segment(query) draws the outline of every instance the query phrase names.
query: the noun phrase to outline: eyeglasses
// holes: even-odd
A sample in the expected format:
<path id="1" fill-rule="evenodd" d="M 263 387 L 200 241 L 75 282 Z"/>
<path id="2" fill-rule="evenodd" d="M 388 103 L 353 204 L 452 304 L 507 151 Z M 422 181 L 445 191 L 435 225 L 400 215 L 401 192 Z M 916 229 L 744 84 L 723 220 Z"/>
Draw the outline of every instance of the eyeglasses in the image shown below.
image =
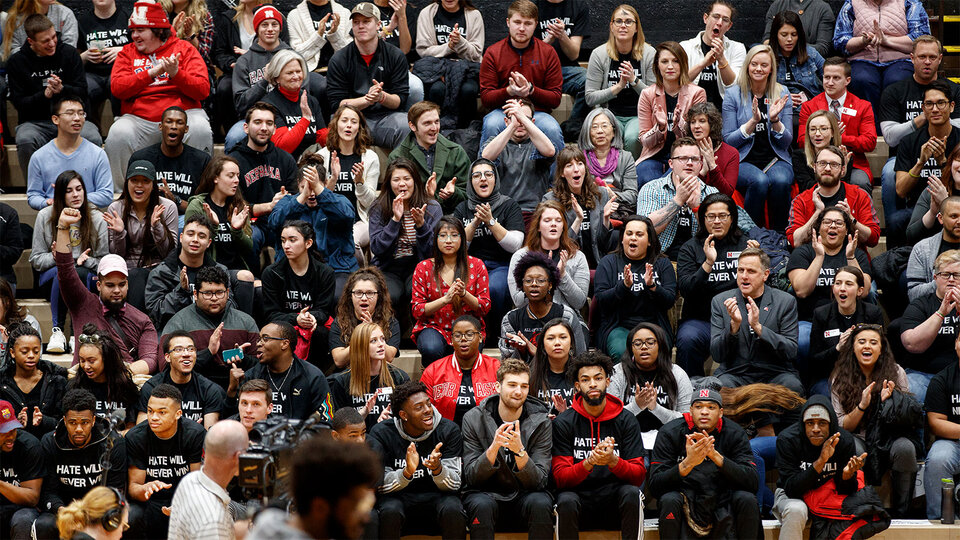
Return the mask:
<path id="1" fill-rule="evenodd" d="M 461 234 L 453 232 L 455 233 L 441 233 L 437 235 L 438 240 L 439 239 L 448 239 L 453 240 L 460 239 L 460 235 Z"/>
<path id="2" fill-rule="evenodd" d="M 699 156 L 676 156 L 670 158 L 681 163 L 699 163 L 703 159 Z"/>
<path id="3" fill-rule="evenodd" d="M 495 173 L 492 171 L 478 171 L 472 173 L 471 177 L 474 179 L 486 178 L 491 179 L 495 178 Z"/>
<path id="4" fill-rule="evenodd" d="M 721 21 L 725 24 L 730 24 L 732 21 L 732 19 L 728 17 L 720 15 L 721 14 L 711 14 L 710 17 L 716 21 Z"/>
<path id="5" fill-rule="evenodd" d="M 930 109 L 935 108 L 941 110 L 946 110 L 950 102 L 946 100 L 940 100 L 935 102 L 928 101 L 924 101 L 923 104 L 924 107 Z"/>
<path id="6" fill-rule="evenodd" d="M 270 336 L 268 335 L 261 335 L 258 337 L 258 341 L 266 342 L 271 341 L 278 341 L 285 340 L 286 338 Z"/>
<path id="7" fill-rule="evenodd" d="M 845 221 L 841 219 L 831 220 L 833 219 L 822 219 L 822 224 L 828 227 L 834 226 L 839 228 L 845 225 Z"/>
<path id="8" fill-rule="evenodd" d="M 208 300 L 215 299 L 219 299 L 225 297 L 227 294 L 227 290 L 220 290 L 216 291 L 198 291 L 198 295 L 199 295 Z"/>
<path id="9" fill-rule="evenodd" d="M 646 340 L 636 339 L 632 340 L 632 345 L 640 349 L 651 349 L 657 345 L 657 339 L 651 338 Z"/>
<path id="10" fill-rule="evenodd" d="M 632 19 L 615 19 L 611 22 L 616 26 L 628 27 L 633 25 L 637 22 Z"/>
<path id="11" fill-rule="evenodd" d="M 825 133 L 833 131 L 831 126 L 824 126 L 822 127 L 809 127 L 808 130 L 812 133 Z"/>
<path id="12" fill-rule="evenodd" d="M 719 221 L 725 221 L 731 217 L 731 213 L 721 213 L 717 214 L 706 214 L 704 219 L 708 222 Z"/>
<path id="13" fill-rule="evenodd" d="M 820 160 L 815 163 L 819 168 L 824 169 L 838 169 L 842 168 L 843 164 L 841 162 L 825 161 Z"/>
<path id="14" fill-rule="evenodd" d="M 473 331 L 468 331 L 466 332 L 455 332 L 451 335 L 454 341 L 461 341 L 465 340 L 467 341 L 471 341 L 480 334 L 479 332 Z"/>
<path id="15" fill-rule="evenodd" d="M 378 296 L 378 291 L 358 291 L 356 290 L 352 292 L 353 297 L 358 299 L 367 298 L 374 298 Z"/>
<path id="16" fill-rule="evenodd" d="M 523 285 L 534 285 L 532 284 L 540 285 L 544 285 L 548 283 L 548 279 L 544 278 L 523 278 Z"/>
<path id="17" fill-rule="evenodd" d="M 935 275 L 946 280 L 960 280 L 960 272 L 939 272 Z"/>
<path id="18" fill-rule="evenodd" d="M 189 353 L 195 353 L 198 349 L 194 346 L 178 346 L 171 349 L 170 352 L 178 354 Z"/>
<path id="19" fill-rule="evenodd" d="M 593 131 L 604 131 L 611 128 L 611 124 L 607 122 L 601 122 L 603 123 L 598 123 L 593 125 L 592 127 Z"/>
<path id="20" fill-rule="evenodd" d="M 100 336 L 96 334 L 82 334 L 78 337 L 79 343 L 94 345 L 99 345 L 101 340 Z"/>
<path id="21" fill-rule="evenodd" d="M 79 110 L 68 110 L 61 113 L 54 114 L 55 116 L 62 117 L 74 117 L 85 118 L 86 114 L 85 111 Z"/>

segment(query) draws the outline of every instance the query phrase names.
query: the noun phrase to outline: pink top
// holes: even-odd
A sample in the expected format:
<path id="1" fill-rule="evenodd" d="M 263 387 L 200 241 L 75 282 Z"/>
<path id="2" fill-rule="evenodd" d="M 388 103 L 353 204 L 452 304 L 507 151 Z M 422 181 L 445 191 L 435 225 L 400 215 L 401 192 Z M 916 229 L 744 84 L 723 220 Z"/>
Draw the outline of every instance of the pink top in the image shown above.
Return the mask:
<path id="1" fill-rule="evenodd" d="M 474 315 L 480 320 L 482 337 L 485 340 L 484 316 L 490 310 L 491 304 L 489 289 L 488 273 L 482 261 L 469 255 L 468 260 L 468 278 L 465 290 L 478 299 L 480 306 L 479 311 L 469 310 L 464 302 L 456 312 L 453 304 L 446 305 L 429 316 L 424 316 L 425 305 L 442 297 L 450 288 L 445 282 L 440 290 L 434 275 L 434 262 L 432 258 L 421 261 L 416 267 L 412 280 L 412 314 L 416 321 L 412 333 L 415 339 L 419 332 L 426 328 L 433 328 L 442 334 L 448 343 L 452 344 L 451 337 L 453 323 L 456 318 L 464 314 Z"/>

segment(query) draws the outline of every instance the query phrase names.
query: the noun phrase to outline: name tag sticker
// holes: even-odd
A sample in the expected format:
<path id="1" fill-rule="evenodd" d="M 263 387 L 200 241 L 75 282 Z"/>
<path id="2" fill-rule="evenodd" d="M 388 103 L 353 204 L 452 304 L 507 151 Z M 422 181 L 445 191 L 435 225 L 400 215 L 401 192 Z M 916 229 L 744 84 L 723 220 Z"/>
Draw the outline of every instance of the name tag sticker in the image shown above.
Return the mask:
<path id="1" fill-rule="evenodd" d="M 826 338 L 837 337 L 841 335 L 841 331 L 838 329 L 832 329 L 824 332 L 824 338 Z"/>
<path id="2" fill-rule="evenodd" d="M 742 252 L 736 251 L 732 252 L 727 252 L 726 254 L 726 258 L 729 259 L 738 259 L 741 253 Z"/>
<path id="3" fill-rule="evenodd" d="M 842 115 L 856 116 L 857 115 L 857 111 L 855 109 L 846 107 L 842 107 L 841 110 Z"/>
<path id="4" fill-rule="evenodd" d="M 770 103 L 770 99 L 768 98 L 764 98 L 763 102 L 765 105 L 769 105 Z"/>

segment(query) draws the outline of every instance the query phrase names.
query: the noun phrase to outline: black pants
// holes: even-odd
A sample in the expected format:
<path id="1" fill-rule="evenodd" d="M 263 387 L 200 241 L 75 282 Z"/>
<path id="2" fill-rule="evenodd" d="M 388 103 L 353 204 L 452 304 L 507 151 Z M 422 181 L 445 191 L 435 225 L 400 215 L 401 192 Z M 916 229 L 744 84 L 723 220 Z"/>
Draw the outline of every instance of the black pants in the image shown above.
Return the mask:
<path id="1" fill-rule="evenodd" d="M 730 503 L 733 520 L 732 524 L 734 537 L 740 540 L 748 540 L 760 538 L 761 534 L 759 508 L 755 494 L 745 491 L 734 491 L 731 495 Z M 668 492 L 658 499 L 659 511 L 659 536 L 664 539 L 697 538 L 688 528 L 683 508 L 683 502 L 680 492 Z"/>
<path id="2" fill-rule="evenodd" d="M 31 508 L 8 503 L 0 505 L 0 538 L 9 538 L 13 540 L 28 540 L 31 536 L 31 528 L 34 521 L 39 514 L 35 508 Z"/>
<path id="3" fill-rule="evenodd" d="M 378 538 L 382 540 L 399 539 L 403 533 L 438 534 L 444 539 L 466 539 L 466 517 L 462 503 L 456 493 L 401 493 L 397 495 L 382 495 L 377 504 Z"/>
<path id="4" fill-rule="evenodd" d="M 480 540 L 493 539 L 499 522 L 501 531 L 517 532 L 525 530 L 520 525 L 525 524 L 529 539 L 550 540 L 553 535 L 553 498 L 546 492 L 532 492 L 523 494 L 511 501 L 497 501 L 489 493 L 469 493 L 464 498 L 464 503 L 467 513 L 467 521 L 470 525 L 470 536 L 472 540 Z"/>
<path id="5" fill-rule="evenodd" d="M 479 94 L 479 81 L 474 79 L 464 79 L 458 95 L 457 104 L 458 119 L 457 128 L 466 127 L 473 120 L 477 118 L 477 98 Z M 439 80 L 429 84 L 425 84 L 425 93 L 426 99 L 442 106 L 444 102 L 447 89 L 447 84 L 443 81 Z"/>
<path id="6" fill-rule="evenodd" d="M 162 511 L 162 505 L 149 502 L 143 503 L 136 501 L 128 501 L 129 512 L 128 517 L 129 529 L 122 537 L 131 539 L 166 538 L 169 525 L 169 517 L 164 515 Z"/>
<path id="7" fill-rule="evenodd" d="M 580 529 L 620 529 L 622 539 L 637 538 L 640 526 L 639 519 L 640 496 L 638 487 L 627 484 L 615 484 L 591 491 L 563 491 L 558 494 L 557 503 L 558 525 L 557 537 L 561 540 L 578 538 Z"/>
<path id="8" fill-rule="evenodd" d="M 41 539 L 55 539 L 59 538 L 59 532 L 57 526 L 57 516 L 55 513 L 47 512 L 42 512 L 39 515 L 33 525 L 36 532 L 36 538 Z"/>

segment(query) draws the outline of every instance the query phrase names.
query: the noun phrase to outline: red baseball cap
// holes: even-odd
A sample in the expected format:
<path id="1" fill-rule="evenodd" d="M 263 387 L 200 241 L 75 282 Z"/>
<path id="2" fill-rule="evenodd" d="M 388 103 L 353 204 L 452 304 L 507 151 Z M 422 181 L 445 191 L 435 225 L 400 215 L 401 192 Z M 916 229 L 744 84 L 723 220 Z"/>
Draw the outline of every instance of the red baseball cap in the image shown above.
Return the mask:
<path id="1" fill-rule="evenodd" d="M 0 400 L 0 433 L 4 434 L 16 429 L 22 428 L 23 426 L 18 420 L 15 412 L 10 402 L 2 400 Z"/>

